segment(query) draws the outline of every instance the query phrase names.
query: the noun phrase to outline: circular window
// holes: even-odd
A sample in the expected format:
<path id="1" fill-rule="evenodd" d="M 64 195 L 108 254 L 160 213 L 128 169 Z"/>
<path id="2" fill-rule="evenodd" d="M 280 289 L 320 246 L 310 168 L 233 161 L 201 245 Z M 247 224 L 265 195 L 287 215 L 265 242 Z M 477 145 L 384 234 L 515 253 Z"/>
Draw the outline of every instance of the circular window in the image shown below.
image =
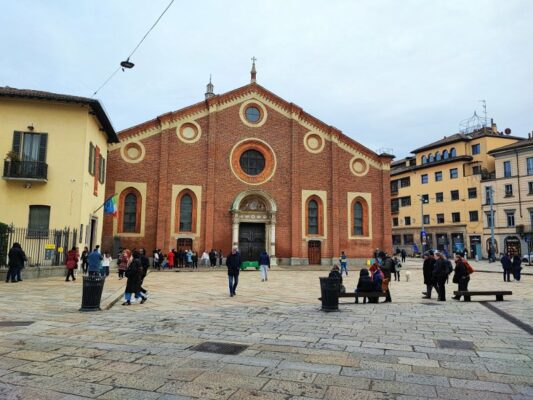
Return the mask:
<path id="1" fill-rule="evenodd" d="M 190 144 L 194 143 L 200 139 L 201 133 L 201 129 L 199 125 L 194 122 L 191 121 L 182 123 L 178 128 L 177 131 L 178 138 L 185 143 Z"/>
<path id="2" fill-rule="evenodd" d="M 129 163 L 138 163 L 144 159 L 145 151 L 144 146 L 139 142 L 132 142 L 127 144 L 121 148 L 121 155 L 123 160 Z"/>
<path id="3" fill-rule="evenodd" d="M 240 158 L 240 165 L 243 171 L 248 175 L 252 176 L 256 176 L 260 174 L 264 170 L 265 164 L 265 159 L 262 153 L 256 150 L 248 150 L 243 153 Z"/>
<path id="4" fill-rule="evenodd" d="M 246 120 L 252 123 L 256 123 L 260 120 L 261 116 L 260 110 L 256 107 L 254 106 L 250 106 L 246 108 L 245 113 Z"/>
<path id="5" fill-rule="evenodd" d="M 360 158 L 355 158 L 351 160 L 350 166 L 351 170 L 354 175 L 359 176 L 363 176 L 367 174 L 369 167 L 368 163 L 364 160 Z"/>
<path id="6" fill-rule="evenodd" d="M 324 140 L 319 134 L 312 132 L 308 132 L 304 137 L 304 145 L 307 151 L 308 151 L 315 154 L 319 153 L 323 150 L 324 146 L 325 145 Z"/>

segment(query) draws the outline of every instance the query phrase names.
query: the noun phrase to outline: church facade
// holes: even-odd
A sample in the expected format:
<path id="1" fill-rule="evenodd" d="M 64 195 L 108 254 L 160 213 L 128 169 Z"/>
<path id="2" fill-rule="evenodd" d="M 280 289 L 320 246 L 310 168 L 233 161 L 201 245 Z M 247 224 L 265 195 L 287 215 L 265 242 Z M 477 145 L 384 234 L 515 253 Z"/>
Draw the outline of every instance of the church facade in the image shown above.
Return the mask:
<path id="1" fill-rule="evenodd" d="M 120 143 L 109 145 L 106 196 L 118 195 L 118 217 L 106 216 L 102 244 L 104 249 L 110 249 L 120 241 L 121 247 L 170 250 L 174 248 L 193 249 L 201 254 L 204 250 L 219 249 L 227 256 L 233 246 L 239 246 L 244 261 L 255 260 L 263 249 L 269 253 L 274 264 L 329 264 L 345 251 L 349 258 L 369 258 L 376 248 L 391 250 L 391 238 L 389 174 L 392 157 L 386 154 L 377 154 L 305 112 L 300 107 L 281 98 L 256 83 L 254 65 L 250 84 L 216 96 L 210 83 L 203 101 L 177 111 L 164 114 L 119 133 Z"/>

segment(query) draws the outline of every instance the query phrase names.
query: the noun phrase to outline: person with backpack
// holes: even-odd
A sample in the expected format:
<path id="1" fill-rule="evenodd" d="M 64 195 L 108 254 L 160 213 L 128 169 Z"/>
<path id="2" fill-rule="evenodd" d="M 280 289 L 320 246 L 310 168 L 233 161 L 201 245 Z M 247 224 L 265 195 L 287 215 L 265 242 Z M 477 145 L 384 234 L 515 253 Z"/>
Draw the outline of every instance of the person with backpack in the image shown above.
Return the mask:
<path id="1" fill-rule="evenodd" d="M 463 258 L 461 253 L 455 253 L 455 272 L 452 281 L 458 285 L 458 291 L 468 291 L 468 284 L 470 279 L 469 275 L 469 271 L 466 265 L 468 263 Z M 460 300 L 461 296 L 454 296 L 453 299 L 456 300 Z"/>
<path id="2" fill-rule="evenodd" d="M 434 268 L 432 274 L 433 280 L 435 283 L 438 294 L 438 301 L 446 301 L 446 292 L 445 287 L 449 274 L 454 271 L 450 261 L 439 251 L 436 251 L 435 254 L 436 262 L 435 260 Z"/>
<path id="3" fill-rule="evenodd" d="M 126 300 L 122 304 L 123 306 L 127 306 L 131 305 L 131 297 L 132 293 L 134 294 L 136 299 L 141 299 L 140 303 L 143 304 L 148 298 L 141 293 L 141 286 L 143 270 L 142 265 L 140 259 L 140 253 L 134 250 L 133 255 L 129 249 L 123 250 L 128 259 L 128 264 L 127 269 L 125 273 L 127 280 L 127 282 L 124 296 Z"/>

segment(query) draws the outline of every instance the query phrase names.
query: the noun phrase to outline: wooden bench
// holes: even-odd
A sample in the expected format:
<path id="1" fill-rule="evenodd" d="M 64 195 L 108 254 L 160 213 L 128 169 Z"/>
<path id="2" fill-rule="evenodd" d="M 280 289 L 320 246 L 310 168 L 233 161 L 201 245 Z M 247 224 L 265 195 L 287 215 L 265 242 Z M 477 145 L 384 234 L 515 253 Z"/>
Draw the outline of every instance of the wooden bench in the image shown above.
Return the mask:
<path id="1" fill-rule="evenodd" d="M 355 303 L 358 303 L 358 299 L 361 298 L 365 298 L 363 303 L 366 303 L 366 298 L 375 298 L 386 297 L 386 294 L 383 292 L 368 292 L 360 293 L 350 292 L 346 292 L 348 293 L 343 293 L 339 294 L 339 298 L 355 298 Z M 321 296 L 318 300 L 322 300 Z"/>
<path id="2" fill-rule="evenodd" d="M 512 295 L 512 291 L 454 291 L 454 295 L 457 296 L 464 296 L 464 301 L 468 301 L 467 302 L 471 301 L 471 297 L 474 296 L 492 296 L 492 295 L 496 296 L 496 301 L 502 301 L 504 300 L 504 296 L 508 296 Z"/>

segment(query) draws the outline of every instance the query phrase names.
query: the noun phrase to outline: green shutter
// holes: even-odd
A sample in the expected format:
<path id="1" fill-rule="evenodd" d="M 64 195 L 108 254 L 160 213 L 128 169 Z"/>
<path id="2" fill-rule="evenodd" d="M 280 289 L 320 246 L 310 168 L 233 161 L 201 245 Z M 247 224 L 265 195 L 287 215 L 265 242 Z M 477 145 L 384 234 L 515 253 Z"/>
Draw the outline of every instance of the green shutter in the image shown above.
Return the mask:
<path id="1" fill-rule="evenodd" d="M 22 133 L 18 131 L 14 131 L 13 135 L 13 139 L 12 150 L 15 154 L 20 156 L 21 152 L 21 145 L 22 137 Z"/>
<path id="2" fill-rule="evenodd" d="M 103 185 L 105 178 L 105 160 L 101 155 L 100 158 L 100 172 L 99 180 Z"/>
<path id="3" fill-rule="evenodd" d="M 91 175 L 94 175 L 93 169 L 94 163 L 94 147 L 91 141 L 90 145 L 89 158 L 88 170 Z"/>
<path id="4" fill-rule="evenodd" d="M 47 144 L 47 140 L 48 134 L 45 133 L 40 135 L 40 141 L 39 150 L 38 161 L 44 163 L 46 160 Z"/>

